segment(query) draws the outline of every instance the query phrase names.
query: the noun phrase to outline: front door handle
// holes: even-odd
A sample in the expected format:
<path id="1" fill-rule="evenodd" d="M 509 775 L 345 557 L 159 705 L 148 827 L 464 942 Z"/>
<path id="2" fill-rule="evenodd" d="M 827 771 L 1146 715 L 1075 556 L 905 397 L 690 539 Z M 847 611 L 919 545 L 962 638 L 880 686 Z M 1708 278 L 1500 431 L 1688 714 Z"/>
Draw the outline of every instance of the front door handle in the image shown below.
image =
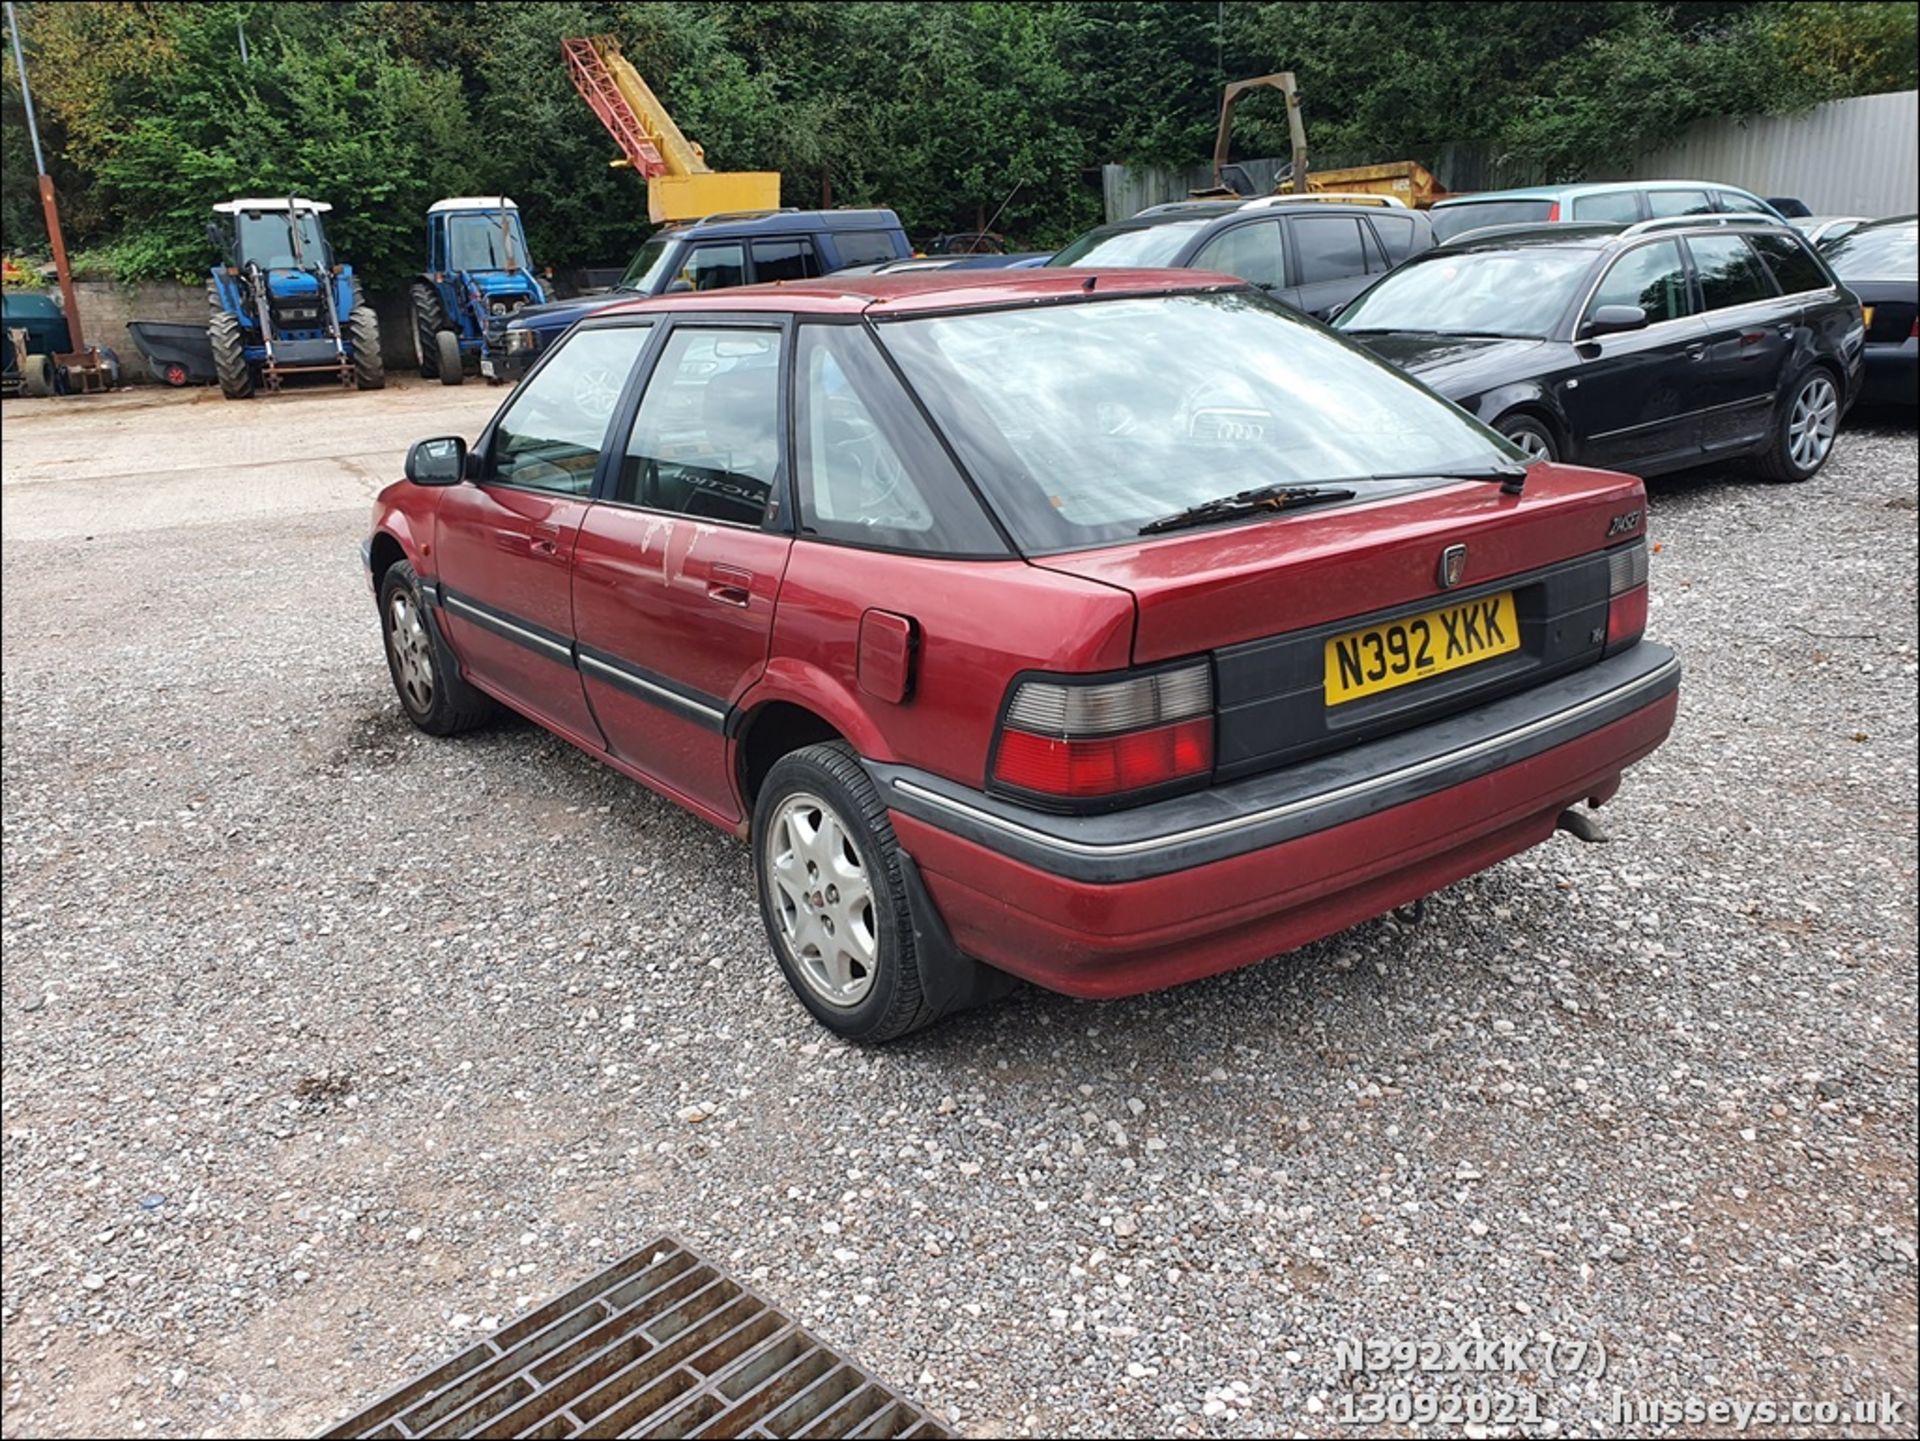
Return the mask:
<path id="1" fill-rule="evenodd" d="M 1705 357 L 1707 347 L 1703 342 L 1687 346 L 1685 353 L 1687 358 L 1691 361 L 1700 361 Z"/>
<path id="2" fill-rule="evenodd" d="M 744 608 L 750 604 L 753 573 L 736 567 L 717 564 L 710 568 L 706 591 L 708 598 L 720 603 Z"/>
<path id="3" fill-rule="evenodd" d="M 551 557 L 556 556 L 560 531 L 557 526 L 545 525 L 535 525 L 531 530 L 529 538 L 529 549 L 532 554 L 543 557 Z"/>

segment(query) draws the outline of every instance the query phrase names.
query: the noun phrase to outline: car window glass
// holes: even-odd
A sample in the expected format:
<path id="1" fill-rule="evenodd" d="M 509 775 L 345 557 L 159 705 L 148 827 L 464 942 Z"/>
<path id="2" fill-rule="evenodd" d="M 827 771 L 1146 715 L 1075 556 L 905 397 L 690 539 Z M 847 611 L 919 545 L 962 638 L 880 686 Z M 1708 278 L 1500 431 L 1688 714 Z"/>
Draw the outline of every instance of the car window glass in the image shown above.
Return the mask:
<path id="1" fill-rule="evenodd" d="M 1920 231 L 1911 219 L 1902 222 L 1863 225 L 1838 240 L 1823 245 L 1829 264 L 1843 281 L 1905 280 L 1911 284 L 1920 270 Z"/>
<path id="2" fill-rule="evenodd" d="M 1063 248 L 1045 263 L 1050 267 L 1082 267 L 1115 266 L 1164 267 L 1172 265 L 1176 257 L 1192 238 L 1210 222 L 1200 219 L 1117 227 L 1103 227 L 1087 233 Z"/>
<path id="3" fill-rule="evenodd" d="M 696 517 L 754 525 L 761 524 L 778 466 L 780 451 L 779 331 L 678 326 L 669 337 L 647 385 L 631 434 L 613 497 L 617 502 Z"/>
<path id="4" fill-rule="evenodd" d="M 1618 258 L 1604 277 L 1590 302 L 1588 313 L 1604 305 L 1638 306 L 1645 310 L 1649 324 L 1682 317 L 1692 313 L 1690 289 L 1679 244 L 1674 240 L 1666 240 L 1634 248 Z"/>
<path id="5" fill-rule="evenodd" d="M 1650 215 L 1654 218 L 1710 213 L 1713 207 L 1704 191 L 1686 190 L 1654 190 L 1647 193 Z"/>
<path id="6" fill-rule="evenodd" d="M 1773 206 L 1747 193 L 1733 190 L 1719 190 L 1714 193 L 1721 209 L 1728 212 L 1753 213 L 1772 216 L 1777 214 Z"/>
<path id="7" fill-rule="evenodd" d="M 753 241 L 752 248 L 755 283 L 806 279 L 818 275 L 819 271 L 811 241 L 804 237 Z"/>
<path id="8" fill-rule="evenodd" d="M 1407 257 L 1413 250 L 1416 234 L 1416 223 L 1411 217 L 1391 214 L 1380 214 L 1369 218 L 1374 233 L 1383 248 L 1389 265 L 1396 264 Z"/>
<path id="9" fill-rule="evenodd" d="M 1705 309 L 1712 310 L 1736 306 L 1772 297 L 1776 293 L 1772 280 L 1761 261 L 1743 237 L 1738 235 L 1705 235 L 1690 237 L 1688 243 L 1699 280 Z"/>
<path id="10" fill-rule="evenodd" d="M 893 232 L 883 231 L 845 231 L 832 233 L 833 243 L 843 267 L 881 262 L 902 255 L 904 251 L 896 247 Z"/>
<path id="11" fill-rule="evenodd" d="M 745 284 L 745 261 L 743 247 L 738 243 L 698 245 L 690 250 L 674 283 L 682 283 L 696 291 L 701 291 L 735 287 Z"/>
<path id="12" fill-rule="evenodd" d="M 1212 239 L 1195 256 L 1193 268 L 1225 272 L 1265 287 L 1275 287 L 1284 283 L 1279 224 L 1272 220 L 1237 226 Z"/>
<path id="13" fill-rule="evenodd" d="M 610 419 L 633 366 L 649 337 L 651 324 L 573 331 L 523 385 L 495 426 L 489 449 L 488 479 L 498 483 L 583 496 L 590 490 Z"/>
<path id="14" fill-rule="evenodd" d="M 1641 219 L 1638 197 L 1633 191 L 1617 191 L 1579 197 L 1573 201 L 1572 217 L 1576 222 L 1633 223 Z"/>
<path id="15" fill-rule="evenodd" d="M 1526 199 L 1464 202 L 1437 206 L 1430 215 L 1436 241 L 1443 241 L 1473 230 L 1500 225 L 1547 221 L 1555 203 L 1547 199 Z"/>
<path id="16" fill-rule="evenodd" d="M 951 554 L 998 554 L 1005 550 L 995 531 L 904 393 L 864 326 L 811 324 L 801 327 L 796 355 L 796 470 L 801 534 L 899 550 L 936 551 Z"/>
<path id="17" fill-rule="evenodd" d="M 1298 272 L 1297 283 L 1304 285 L 1344 278 L 1364 273 L 1365 263 L 1358 220 L 1349 216 L 1300 216 L 1290 222 Z"/>
<path id="18" fill-rule="evenodd" d="M 1784 293 L 1793 294 L 1826 289 L 1831 283 L 1823 268 L 1810 252 L 1804 241 L 1781 233 L 1747 236 L 1750 244 L 1760 251 L 1780 288 Z"/>

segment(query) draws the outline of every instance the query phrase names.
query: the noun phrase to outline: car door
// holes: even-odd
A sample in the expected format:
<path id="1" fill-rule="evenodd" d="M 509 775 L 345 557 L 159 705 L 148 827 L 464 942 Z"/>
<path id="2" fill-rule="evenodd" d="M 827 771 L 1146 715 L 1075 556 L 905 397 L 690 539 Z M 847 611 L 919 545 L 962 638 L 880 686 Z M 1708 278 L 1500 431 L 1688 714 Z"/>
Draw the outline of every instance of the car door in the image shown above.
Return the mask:
<path id="1" fill-rule="evenodd" d="M 1290 284 L 1296 307 L 1323 320 L 1356 295 L 1368 285 L 1367 246 L 1359 218 L 1349 214 L 1294 215 L 1287 218 Z"/>
<path id="2" fill-rule="evenodd" d="M 1669 238 L 1642 243 L 1617 255 L 1597 283 L 1580 317 L 1574 345 L 1578 366 L 1562 387 L 1562 402 L 1571 427 L 1572 459 L 1592 465 L 1639 471 L 1675 468 L 1697 459 L 1700 373 L 1705 352 L 1704 329 L 1698 315 L 1684 255 L 1677 240 Z M 1640 306 L 1649 320 L 1645 328 L 1594 337 L 1585 330 L 1597 308 L 1610 305 Z"/>
<path id="3" fill-rule="evenodd" d="M 783 382 L 786 329 L 760 321 L 681 317 L 664 336 L 616 458 L 608 465 L 599 499 L 583 518 L 573 560 L 573 614 L 585 692 L 613 754 L 692 806 L 729 825 L 741 818 L 725 755 L 729 708 L 765 667 L 776 599 L 792 542 L 776 499 L 784 459 Z"/>
<path id="4" fill-rule="evenodd" d="M 1781 295 L 1767 267 L 1742 234 L 1724 233 L 1688 236 L 1687 241 L 1702 301 L 1708 346 L 1701 371 L 1702 444 L 1709 453 L 1752 446 L 1767 434 L 1784 369 L 1794 349 L 1801 305 L 1795 298 Z"/>
<path id="5" fill-rule="evenodd" d="M 475 448 L 476 483 L 445 489 L 435 514 L 435 568 L 441 624 L 465 671 L 484 688 L 582 744 L 601 746 L 574 664 L 569 566 L 618 402 L 649 336 L 650 325 L 627 324 L 572 331 L 512 396 Z"/>
<path id="6" fill-rule="evenodd" d="M 1282 292 L 1285 282 L 1280 223 L 1277 217 L 1268 217 L 1234 225 L 1211 237 L 1199 247 L 1187 267 L 1235 275 L 1269 292 Z"/>

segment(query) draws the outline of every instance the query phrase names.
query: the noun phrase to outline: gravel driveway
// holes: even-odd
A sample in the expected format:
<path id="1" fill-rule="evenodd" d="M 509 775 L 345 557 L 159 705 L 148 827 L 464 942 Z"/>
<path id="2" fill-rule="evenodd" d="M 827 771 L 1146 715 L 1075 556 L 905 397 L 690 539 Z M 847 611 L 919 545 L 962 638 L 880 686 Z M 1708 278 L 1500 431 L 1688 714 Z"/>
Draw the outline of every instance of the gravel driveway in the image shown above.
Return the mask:
<path id="1" fill-rule="evenodd" d="M 1732 474 L 1654 483 L 1653 629 L 1690 667 L 1678 730 L 1603 813 L 1613 846 L 1554 842 L 1435 897 L 1421 926 L 1382 920 L 1267 965 L 1149 998 L 1095 1005 L 1030 992 L 874 1053 L 832 1043 L 785 992 L 754 913 L 746 851 L 526 723 L 441 742 L 411 732 L 391 696 L 356 550 L 371 493 L 411 436 L 477 428 L 499 393 L 419 387 L 228 405 L 203 394 L 6 404 L 4 478 L 4 1393 L 6 1434 L 311 1435 L 488 1326 L 670 1230 L 968 1434 L 1335 1434 L 1356 1391 L 1517 1398 L 1562 1436 L 1613 1432 L 1612 1399 L 1916 1399 L 1916 448 L 1913 427 L 1853 428 L 1816 482 L 1772 488 Z M 1478 1337 L 1600 1342 L 1608 1362 L 1498 1374 L 1354 1377 L 1340 1341 Z"/>

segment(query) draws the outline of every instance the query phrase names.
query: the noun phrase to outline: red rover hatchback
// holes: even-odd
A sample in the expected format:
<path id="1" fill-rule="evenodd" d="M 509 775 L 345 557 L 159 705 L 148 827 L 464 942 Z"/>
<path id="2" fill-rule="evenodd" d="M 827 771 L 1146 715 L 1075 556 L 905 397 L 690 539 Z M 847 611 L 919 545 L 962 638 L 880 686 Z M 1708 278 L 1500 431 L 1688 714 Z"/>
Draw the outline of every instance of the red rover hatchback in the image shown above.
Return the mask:
<path id="1" fill-rule="evenodd" d="M 1631 476 L 1525 460 L 1506 440 L 1361 350 L 1238 283 L 1196 272 L 1058 270 L 843 278 L 634 302 L 585 320 L 527 376 L 476 440 L 422 440 L 377 503 L 367 553 L 393 680 L 408 717 L 431 735 L 467 730 L 504 703 L 751 845 L 768 937 L 794 992 L 827 1028 L 858 1041 L 895 1038 L 991 992 L 1003 971 L 1079 997 L 1140 993 L 1261 960 L 1411 901 L 1585 821 L 1674 722 L 1680 667 L 1671 651 L 1641 639 L 1647 612 L 1644 490 Z"/>

